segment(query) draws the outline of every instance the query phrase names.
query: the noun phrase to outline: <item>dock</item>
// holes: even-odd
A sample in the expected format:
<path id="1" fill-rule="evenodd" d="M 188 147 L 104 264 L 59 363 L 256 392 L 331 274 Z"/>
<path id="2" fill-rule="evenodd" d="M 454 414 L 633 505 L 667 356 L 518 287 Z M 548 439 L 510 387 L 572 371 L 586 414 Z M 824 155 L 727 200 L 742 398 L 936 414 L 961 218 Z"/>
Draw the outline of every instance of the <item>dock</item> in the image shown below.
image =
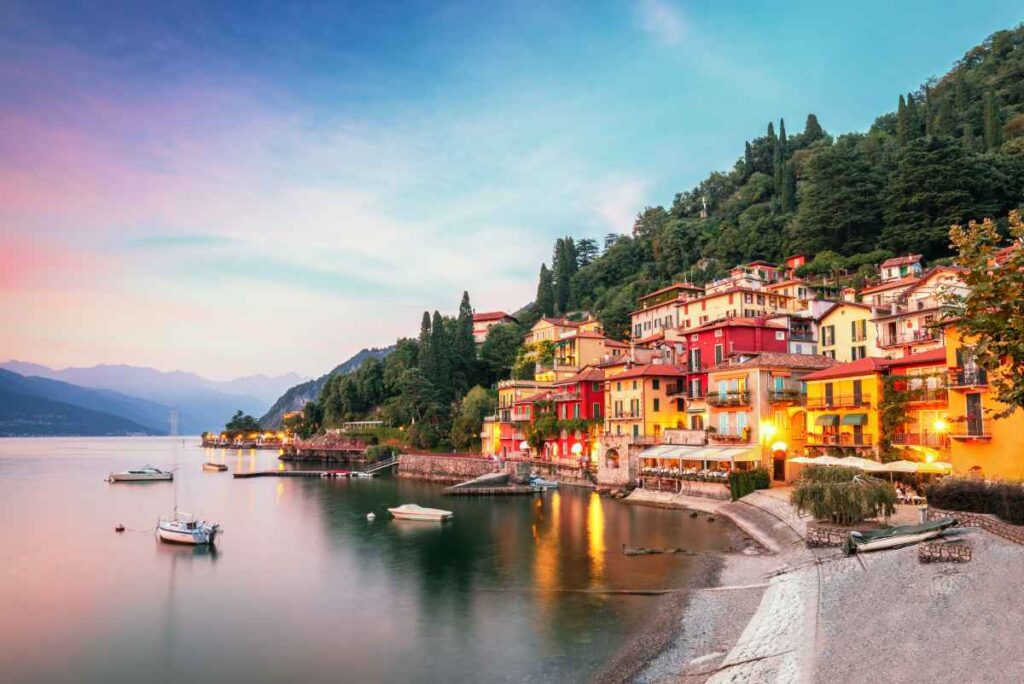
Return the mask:
<path id="1" fill-rule="evenodd" d="M 396 459 L 391 459 L 375 464 L 363 471 L 343 470 L 272 470 L 248 472 L 233 472 L 233 478 L 246 479 L 262 477 L 287 477 L 332 478 L 359 478 L 372 477 L 398 464 Z"/>
<path id="2" fill-rule="evenodd" d="M 461 488 L 448 487 L 443 491 L 443 495 L 452 496 L 485 496 L 508 495 L 520 495 L 540 493 L 541 489 L 526 485 L 503 485 L 505 486 L 483 487 Z"/>

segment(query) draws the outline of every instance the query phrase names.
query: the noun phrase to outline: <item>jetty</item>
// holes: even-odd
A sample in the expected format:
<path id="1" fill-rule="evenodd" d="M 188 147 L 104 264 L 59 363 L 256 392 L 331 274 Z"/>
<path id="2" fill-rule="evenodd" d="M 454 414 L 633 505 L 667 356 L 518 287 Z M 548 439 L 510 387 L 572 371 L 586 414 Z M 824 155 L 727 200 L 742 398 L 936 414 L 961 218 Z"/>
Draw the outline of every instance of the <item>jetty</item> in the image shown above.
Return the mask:
<path id="1" fill-rule="evenodd" d="M 239 479 L 247 479 L 263 477 L 285 477 L 330 478 L 358 478 L 373 477 L 397 465 L 398 460 L 393 458 L 375 464 L 364 470 L 343 470 L 339 469 L 321 470 L 271 470 L 247 472 L 234 472 L 233 477 Z"/>
<path id="2" fill-rule="evenodd" d="M 533 494 L 543 490 L 527 484 L 519 484 L 512 481 L 510 475 L 505 471 L 485 474 L 469 480 L 448 487 L 443 491 L 443 495 L 456 496 L 484 496 Z"/>

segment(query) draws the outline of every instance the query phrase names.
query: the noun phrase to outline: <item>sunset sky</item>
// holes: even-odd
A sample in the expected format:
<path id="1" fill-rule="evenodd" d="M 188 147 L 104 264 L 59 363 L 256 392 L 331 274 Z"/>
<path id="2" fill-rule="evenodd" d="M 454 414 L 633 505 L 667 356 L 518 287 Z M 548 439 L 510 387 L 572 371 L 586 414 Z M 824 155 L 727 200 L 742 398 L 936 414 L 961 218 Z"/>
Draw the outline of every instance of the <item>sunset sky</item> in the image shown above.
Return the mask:
<path id="1" fill-rule="evenodd" d="M 533 297 L 538 269 L 559 234 L 598 238 L 611 231 L 626 232 L 643 205 L 665 203 L 713 170 L 730 168 L 746 140 L 762 133 L 769 120 L 784 117 L 790 130 L 800 130 L 810 110 L 830 133 L 866 129 L 878 113 L 894 109 L 897 96 L 948 67 L 988 34 L 1024 19 L 1019 2 L 961 3 L 809 3 L 668 2 L 324 3 L 301 9 L 277 2 L 0 2 L 0 361 L 13 358 L 56 366 L 122 363 L 191 370 L 217 379 L 260 372 L 320 375 L 362 347 L 387 345 L 400 335 L 415 335 L 424 308 L 453 312 L 466 288 L 477 310 L 515 310 Z"/>

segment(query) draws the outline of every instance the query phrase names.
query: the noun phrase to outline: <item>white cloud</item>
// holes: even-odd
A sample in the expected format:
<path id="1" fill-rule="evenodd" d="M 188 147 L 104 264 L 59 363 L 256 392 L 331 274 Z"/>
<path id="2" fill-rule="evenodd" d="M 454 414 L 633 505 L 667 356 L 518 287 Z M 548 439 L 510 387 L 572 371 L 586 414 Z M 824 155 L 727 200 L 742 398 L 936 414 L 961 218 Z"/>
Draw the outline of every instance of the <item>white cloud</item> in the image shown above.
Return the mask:
<path id="1" fill-rule="evenodd" d="M 637 14 L 640 27 L 645 31 L 667 45 L 677 45 L 681 43 L 688 31 L 688 23 L 681 9 L 667 0 L 639 0 L 637 7 Z"/>

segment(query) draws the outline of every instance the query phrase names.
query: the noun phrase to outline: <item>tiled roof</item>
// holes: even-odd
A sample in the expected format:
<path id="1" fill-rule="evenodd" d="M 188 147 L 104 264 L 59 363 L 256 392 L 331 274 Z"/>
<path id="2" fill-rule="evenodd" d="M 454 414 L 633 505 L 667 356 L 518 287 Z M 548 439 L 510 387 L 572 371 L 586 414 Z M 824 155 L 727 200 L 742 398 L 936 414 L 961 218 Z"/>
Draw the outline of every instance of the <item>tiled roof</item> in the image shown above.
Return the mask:
<path id="1" fill-rule="evenodd" d="M 763 352 L 746 361 L 738 363 L 726 363 L 720 364 L 710 369 L 711 372 L 736 369 L 765 367 L 816 370 L 828 369 L 837 365 L 837 361 L 822 355 L 785 353 L 777 352 Z"/>
<path id="2" fill-rule="evenodd" d="M 690 334 L 696 332 L 710 330 L 722 327 L 762 327 L 783 330 L 788 328 L 784 325 L 770 323 L 767 319 L 773 317 L 769 315 L 757 318 L 737 317 L 725 318 L 710 322 L 698 327 L 681 331 L 684 334 Z"/>
<path id="3" fill-rule="evenodd" d="M 685 372 L 673 365 L 669 364 L 655 364 L 653 363 L 635 367 L 620 374 L 610 377 L 615 380 L 645 377 L 680 377 L 685 376 Z"/>
<path id="4" fill-rule="evenodd" d="M 887 366 L 891 367 L 898 366 L 923 365 L 930 365 L 945 364 L 946 360 L 946 351 L 945 347 L 942 347 L 909 355 L 900 359 L 895 359 L 887 361 Z"/>
<path id="5" fill-rule="evenodd" d="M 482 322 L 494 320 L 501 320 L 507 318 L 514 320 L 516 319 L 503 311 L 492 311 L 494 312 L 473 313 L 473 322 Z"/>
<path id="6" fill-rule="evenodd" d="M 703 287 L 689 283 L 674 283 L 674 284 L 667 286 L 641 296 L 640 301 L 677 289 L 681 289 L 703 291 Z"/>
<path id="7" fill-rule="evenodd" d="M 629 344 L 625 342 L 620 341 L 609 338 L 605 338 L 605 346 L 613 348 L 629 348 Z"/>
<path id="8" fill-rule="evenodd" d="M 867 357 L 851 362 L 841 364 L 803 376 L 803 380 L 807 381 L 864 375 L 881 372 L 887 367 L 887 360 L 871 357 Z"/>
<path id="9" fill-rule="evenodd" d="M 883 291 L 888 289 L 892 289 L 903 286 L 907 286 L 915 284 L 920 278 L 919 276 L 905 276 L 905 277 L 865 288 L 860 290 L 861 295 L 878 291 Z"/>
<path id="10" fill-rule="evenodd" d="M 513 404 L 528 403 L 533 403 L 537 401 L 549 401 L 553 393 L 549 390 L 548 390 L 534 394 L 524 397 L 514 401 Z"/>
<path id="11" fill-rule="evenodd" d="M 559 381 L 554 382 L 553 386 L 559 386 L 581 382 L 594 382 L 603 380 L 605 376 L 604 372 L 601 368 L 589 366 L 574 375 Z"/>
<path id="12" fill-rule="evenodd" d="M 922 255 L 918 254 L 908 255 L 888 259 L 882 262 L 881 268 L 900 266 L 904 265 L 908 265 L 919 262 L 922 258 Z"/>

